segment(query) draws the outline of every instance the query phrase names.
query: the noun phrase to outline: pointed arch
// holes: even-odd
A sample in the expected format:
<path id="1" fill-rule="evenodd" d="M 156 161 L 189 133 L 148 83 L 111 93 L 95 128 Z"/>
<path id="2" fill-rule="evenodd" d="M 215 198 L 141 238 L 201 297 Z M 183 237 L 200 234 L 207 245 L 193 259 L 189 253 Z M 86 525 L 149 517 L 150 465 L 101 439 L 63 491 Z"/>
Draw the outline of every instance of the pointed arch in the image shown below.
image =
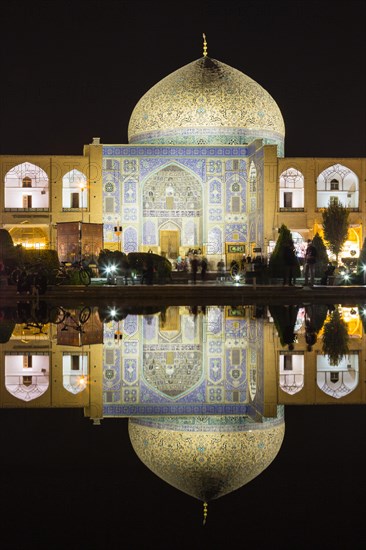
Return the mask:
<path id="1" fill-rule="evenodd" d="M 42 396 L 49 389 L 49 377 L 50 359 L 48 354 L 16 354 L 10 353 L 5 355 L 5 386 L 7 391 L 17 399 L 22 401 L 29 402 Z"/>
<path id="2" fill-rule="evenodd" d="M 289 167 L 279 175 L 279 203 L 280 209 L 304 209 L 304 176 L 300 171 L 293 167 Z"/>
<path id="3" fill-rule="evenodd" d="M 294 395 L 302 390 L 304 386 L 304 374 L 305 370 L 304 365 L 304 353 L 281 353 L 279 357 L 280 362 L 279 377 L 279 385 L 281 390 L 290 395 Z"/>
<path id="4" fill-rule="evenodd" d="M 203 236 L 203 190 L 202 183 L 196 174 L 183 165 L 176 162 L 170 162 L 147 175 L 143 183 L 141 196 L 142 204 L 142 247 L 150 246 L 152 242 L 157 242 L 158 253 L 166 253 L 168 258 L 174 259 L 179 255 L 184 256 L 189 247 L 202 246 Z M 175 226 L 168 229 L 168 222 Z M 170 230 L 175 231 L 174 235 L 166 232 Z"/>
<path id="5" fill-rule="evenodd" d="M 86 389 L 88 382 L 88 353 L 64 353 L 62 358 L 63 378 L 63 387 L 70 393 L 75 395 L 82 392 Z"/>
<path id="6" fill-rule="evenodd" d="M 359 208 L 359 177 L 349 168 L 340 164 L 334 164 L 323 170 L 317 177 L 317 208 L 326 208 L 331 200 L 335 198 L 346 208 L 357 209 Z"/>
<path id="7" fill-rule="evenodd" d="M 66 209 L 75 208 L 80 208 L 84 209 L 88 208 L 88 199 L 87 178 L 85 174 L 76 169 L 73 169 L 65 174 L 62 179 L 62 208 Z"/>
<path id="8" fill-rule="evenodd" d="M 317 385 L 320 390 L 326 394 L 336 399 L 339 399 L 353 392 L 359 383 L 359 356 L 357 352 L 343 357 L 339 364 L 335 366 L 329 364 L 329 360 L 327 356 L 320 354 L 317 357 Z"/>
<path id="9" fill-rule="evenodd" d="M 37 165 L 29 162 L 23 162 L 10 169 L 6 174 L 4 180 L 4 205 L 6 209 L 49 209 L 49 178 L 46 172 Z"/>

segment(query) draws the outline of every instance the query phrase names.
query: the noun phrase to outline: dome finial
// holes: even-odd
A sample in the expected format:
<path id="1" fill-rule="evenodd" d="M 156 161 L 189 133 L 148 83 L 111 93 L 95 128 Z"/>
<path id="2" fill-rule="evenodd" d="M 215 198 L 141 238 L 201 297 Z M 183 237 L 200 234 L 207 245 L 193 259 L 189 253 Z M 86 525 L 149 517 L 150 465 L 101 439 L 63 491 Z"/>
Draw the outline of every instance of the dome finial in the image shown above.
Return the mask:
<path id="1" fill-rule="evenodd" d="M 206 57 L 207 55 L 207 45 L 206 36 L 204 32 L 203 35 L 203 56 Z"/>
<path id="2" fill-rule="evenodd" d="M 203 525 L 207 524 L 206 523 L 206 521 L 208 513 L 208 506 L 207 502 L 204 502 L 203 505 Z"/>

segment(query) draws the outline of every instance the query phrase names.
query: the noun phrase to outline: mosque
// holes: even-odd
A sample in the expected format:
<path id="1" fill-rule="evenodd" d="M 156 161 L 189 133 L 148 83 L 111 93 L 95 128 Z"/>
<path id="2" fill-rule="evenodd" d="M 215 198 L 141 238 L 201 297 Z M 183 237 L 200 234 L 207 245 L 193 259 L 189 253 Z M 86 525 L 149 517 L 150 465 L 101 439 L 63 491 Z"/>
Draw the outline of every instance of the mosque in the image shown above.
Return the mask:
<path id="1" fill-rule="evenodd" d="M 322 233 L 322 210 L 331 201 L 339 201 L 350 210 L 350 229 L 343 256 L 358 256 L 363 240 L 362 228 L 365 222 L 364 191 L 360 183 L 366 180 L 366 158 L 285 158 L 285 124 L 276 102 L 262 86 L 235 68 L 208 56 L 206 39 L 204 41 L 203 56 L 170 74 L 147 91 L 134 108 L 128 126 L 128 144 L 104 144 L 99 137 L 86 145 L 81 156 L 27 155 L 1 155 L 0 160 L 4 192 L 0 194 L 1 226 L 9 231 L 15 243 L 30 248 L 57 248 L 61 255 L 59 232 L 64 221 L 100 224 L 103 229 L 102 247 L 110 249 L 119 249 L 127 253 L 150 250 L 174 260 L 191 249 L 201 250 L 208 258 L 209 268 L 214 269 L 221 258 L 229 265 L 233 257 L 267 255 L 273 250 L 279 227 L 283 224 L 290 228 L 300 255 L 306 240 L 317 232 Z M 83 253 L 97 255 L 102 244 L 92 239 L 84 244 Z"/>
<path id="2" fill-rule="evenodd" d="M 209 56 L 204 38 L 203 56 L 172 73 L 156 84 L 139 100 L 131 115 L 128 130 L 128 144 L 105 144 L 97 137 L 84 147 L 83 154 L 78 156 L 31 155 L 1 155 L 0 160 L 4 192 L 0 194 L 1 226 L 9 231 L 15 243 L 30 248 L 60 248 L 60 229 L 65 221 L 103 227 L 102 248 L 131 252 L 151 250 L 173 261 L 193 249 L 201 249 L 213 270 L 222 257 L 227 263 L 241 255 L 269 254 L 274 247 L 279 227 L 283 224 L 290 228 L 300 254 L 307 239 L 322 230 L 322 210 L 331 202 L 339 201 L 350 210 L 350 229 L 343 255 L 357 256 L 362 246 L 362 228 L 366 221 L 364 187 L 359 183 L 366 181 L 366 158 L 289 158 L 285 157 L 285 124 L 276 102 L 262 86 L 238 70 Z M 271 414 L 258 414 L 254 420 L 245 415 L 238 416 L 222 414 L 221 402 L 217 402 L 216 414 L 183 416 L 171 411 L 169 416 L 130 416 L 129 431 L 132 445 L 145 464 L 169 483 L 206 503 L 242 486 L 266 468 L 279 452 L 284 435 L 284 416 L 282 407 L 272 407 Z M 250 353 L 231 349 L 214 342 L 210 348 L 216 362 L 212 362 L 214 387 L 219 355 L 228 366 L 235 356 L 242 357 L 244 371 Z M 109 377 L 123 366 L 121 356 L 107 348 L 103 356 L 99 345 L 95 365 L 104 365 Z M 161 331 L 165 345 L 165 364 L 179 344 Z M 103 417 L 102 411 L 93 409 L 94 403 L 79 401 L 90 417 Z M 102 244 L 92 237 L 84 246 L 96 257 Z M 136 355 L 127 358 L 125 376 L 130 379 Z M 60 365 L 64 362 L 65 350 L 57 356 Z M 261 358 L 259 371 L 263 372 L 265 361 Z M 105 412 L 112 403 L 103 404 Z"/>

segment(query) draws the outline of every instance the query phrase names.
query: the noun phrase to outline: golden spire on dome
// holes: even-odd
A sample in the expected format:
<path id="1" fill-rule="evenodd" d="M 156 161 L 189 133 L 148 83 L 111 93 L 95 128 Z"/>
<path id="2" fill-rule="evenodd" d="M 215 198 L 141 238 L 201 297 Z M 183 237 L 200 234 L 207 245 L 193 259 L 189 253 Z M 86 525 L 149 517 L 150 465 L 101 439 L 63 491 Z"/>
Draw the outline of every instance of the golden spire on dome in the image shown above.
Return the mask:
<path id="1" fill-rule="evenodd" d="M 203 56 L 206 57 L 207 55 L 207 45 L 206 36 L 204 32 L 203 35 Z"/>

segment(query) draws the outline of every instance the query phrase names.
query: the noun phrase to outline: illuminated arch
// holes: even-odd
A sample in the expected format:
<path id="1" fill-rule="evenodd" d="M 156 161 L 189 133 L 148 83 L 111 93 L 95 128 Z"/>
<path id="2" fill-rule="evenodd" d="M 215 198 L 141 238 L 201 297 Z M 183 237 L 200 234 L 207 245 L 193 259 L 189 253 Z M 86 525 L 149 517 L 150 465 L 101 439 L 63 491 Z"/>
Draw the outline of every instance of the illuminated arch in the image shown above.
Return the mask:
<path id="1" fill-rule="evenodd" d="M 49 179 L 47 174 L 41 167 L 29 162 L 25 162 L 12 167 L 6 174 L 4 180 L 4 192 L 5 190 L 4 202 L 5 208 L 30 209 L 49 209 Z"/>
<path id="2" fill-rule="evenodd" d="M 88 208 L 88 200 L 87 177 L 81 171 L 74 169 L 64 175 L 62 181 L 62 207 L 67 209 L 72 208 Z"/>
<path id="3" fill-rule="evenodd" d="M 5 386 L 7 391 L 17 399 L 22 401 L 29 402 L 42 396 L 49 389 L 49 375 L 50 359 L 48 354 L 34 354 L 30 355 L 22 354 L 5 354 Z"/>
<path id="4" fill-rule="evenodd" d="M 359 206 L 359 178 L 352 170 L 340 164 L 334 164 L 321 172 L 317 179 L 317 208 L 326 208 L 331 200 L 337 199 L 345 208 L 357 209 Z"/>
<path id="5" fill-rule="evenodd" d="M 330 365 L 328 357 L 319 353 L 317 356 L 317 385 L 320 390 L 326 394 L 336 399 L 339 399 L 353 392 L 359 383 L 359 358 L 358 353 L 352 353 L 342 358 L 342 359 L 337 366 Z"/>
<path id="6" fill-rule="evenodd" d="M 279 204 L 280 208 L 300 209 L 304 209 L 304 176 L 300 171 L 292 167 L 290 167 L 281 173 L 279 180 Z"/>

